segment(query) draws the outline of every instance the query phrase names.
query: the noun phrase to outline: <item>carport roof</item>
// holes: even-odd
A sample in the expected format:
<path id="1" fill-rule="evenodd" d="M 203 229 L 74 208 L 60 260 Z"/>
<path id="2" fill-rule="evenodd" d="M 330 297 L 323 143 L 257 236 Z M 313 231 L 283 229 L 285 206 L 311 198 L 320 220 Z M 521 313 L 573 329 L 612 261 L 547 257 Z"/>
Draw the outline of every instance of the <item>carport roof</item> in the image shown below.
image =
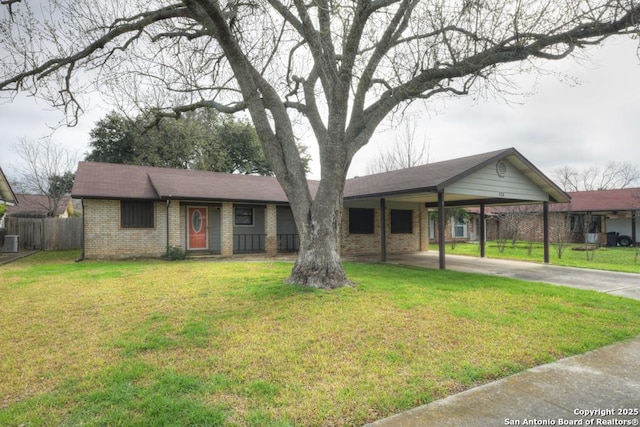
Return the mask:
<path id="1" fill-rule="evenodd" d="M 448 187 L 480 170 L 501 160 L 507 161 L 528 179 L 532 183 L 549 196 L 549 202 L 567 202 L 571 199 L 568 194 L 563 191 L 514 148 L 500 150 L 404 169 L 355 178 L 347 180 L 345 188 L 345 200 L 354 200 L 367 198 L 396 197 L 419 198 L 428 203 L 437 201 L 437 193 L 441 191 L 445 192 Z M 484 200 L 474 197 L 469 197 L 455 201 L 458 205 L 476 203 L 482 201 L 493 203 L 508 203 L 516 201 L 501 199 L 488 199 Z"/>

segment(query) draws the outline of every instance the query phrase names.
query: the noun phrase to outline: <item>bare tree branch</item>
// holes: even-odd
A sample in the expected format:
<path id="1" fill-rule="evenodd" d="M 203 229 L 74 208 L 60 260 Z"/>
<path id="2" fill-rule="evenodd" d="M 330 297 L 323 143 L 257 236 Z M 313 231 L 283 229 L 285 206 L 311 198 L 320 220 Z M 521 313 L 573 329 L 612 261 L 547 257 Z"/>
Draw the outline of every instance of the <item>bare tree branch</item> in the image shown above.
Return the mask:
<path id="1" fill-rule="evenodd" d="M 355 152 L 368 143 L 382 121 L 418 100 L 427 102 L 443 96 L 461 96 L 487 88 L 505 91 L 501 73 L 506 67 L 531 70 L 544 61 L 564 59 L 611 36 L 630 34 L 640 29 L 640 5 L 634 0 L 458 0 L 448 1 L 380 0 L 329 1 L 183 0 L 174 4 L 117 0 L 56 0 L 48 18 L 37 15 L 26 2 L 0 0 L 5 7 L 0 16 L 0 33 L 3 37 L 3 59 L 0 63 L 0 90 L 12 95 L 21 90 L 43 97 L 75 119 L 82 110 L 82 93 L 98 89 L 124 110 L 138 108 L 157 112 L 158 118 L 175 116 L 207 106 L 228 113 L 243 111 L 249 112 L 268 160 L 290 201 L 301 238 L 301 255 L 290 280 L 322 285 L 319 272 L 333 271 L 332 283 L 348 283 L 339 266 L 339 241 L 344 181 Z M 299 125 L 311 129 L 318 145 L 322 178 L 312 198 L 297 143 Z M 613 182 L 609 174 L 600 187 Z"/>

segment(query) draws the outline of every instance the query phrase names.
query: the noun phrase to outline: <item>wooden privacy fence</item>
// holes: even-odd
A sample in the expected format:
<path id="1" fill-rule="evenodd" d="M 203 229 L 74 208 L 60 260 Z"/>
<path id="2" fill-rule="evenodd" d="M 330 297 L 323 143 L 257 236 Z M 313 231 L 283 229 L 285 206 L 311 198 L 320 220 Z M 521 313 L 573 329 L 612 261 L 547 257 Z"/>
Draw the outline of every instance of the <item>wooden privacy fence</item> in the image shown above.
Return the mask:
<path id="1" fill-rule="evenodd" d="M 82 240 L 82 218 L 11 218 L 6 218 L 5 226 L 7 235 L 18 235 L 19 248 L 22 250 L 61 250 L 80 249 Z"/>

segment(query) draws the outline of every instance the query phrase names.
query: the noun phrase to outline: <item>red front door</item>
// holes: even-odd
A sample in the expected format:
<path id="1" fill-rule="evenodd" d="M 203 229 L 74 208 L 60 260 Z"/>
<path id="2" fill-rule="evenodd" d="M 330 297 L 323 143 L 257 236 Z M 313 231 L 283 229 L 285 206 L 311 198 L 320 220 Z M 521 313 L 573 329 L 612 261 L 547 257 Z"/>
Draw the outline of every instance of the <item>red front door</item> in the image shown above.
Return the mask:
<path id="1" fill-rule="evenodd" d="M 207 207 L 188 207 L 188 249 L 191 250 L 208 249 L 207 226 Z"/>

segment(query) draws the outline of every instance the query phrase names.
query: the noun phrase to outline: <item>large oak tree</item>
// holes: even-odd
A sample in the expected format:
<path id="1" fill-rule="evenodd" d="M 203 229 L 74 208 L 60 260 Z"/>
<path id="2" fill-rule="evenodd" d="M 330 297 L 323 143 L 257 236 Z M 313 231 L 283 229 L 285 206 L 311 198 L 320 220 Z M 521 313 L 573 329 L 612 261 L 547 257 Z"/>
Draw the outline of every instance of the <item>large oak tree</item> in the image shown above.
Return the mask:
<path id="1" fill-rule="evenodd" d="M 344 182 L 353 155 L 368 142 L 384 118 L 415 100 L 427 100 L 437 95 L 461 95 L 482 87 L 497 87 L 507 66 L 534 64 L 536 59 L 559 60 L 590 44 L 596 44 L 611 35 L 638 32 L 640 5 L 636 0 L 236 0 L 185 0 L 181 1 L 127 0 L 51 0 L 40 5 L 26 0 L 2 0 L 6 6 L 0 27 L 3 50 L 0 90 L 37 92 L 74 119 L 82 106 L 81 95 L 88 90 L 100 89 L 126 108 L 154 109 L 160 118 L 207 106 L 229 113 L 246 111 L 250 116 L 272 167 L 291 204 L 300 236 L 300 251 L 289 281 L 309 286 L 331 288 L 349 284 L 340 262 L 340 230 Z M 321 180 L 315 196 L 309 191 L 296 140 L 302 125 L 311 129 L 319 147 Z"/>

